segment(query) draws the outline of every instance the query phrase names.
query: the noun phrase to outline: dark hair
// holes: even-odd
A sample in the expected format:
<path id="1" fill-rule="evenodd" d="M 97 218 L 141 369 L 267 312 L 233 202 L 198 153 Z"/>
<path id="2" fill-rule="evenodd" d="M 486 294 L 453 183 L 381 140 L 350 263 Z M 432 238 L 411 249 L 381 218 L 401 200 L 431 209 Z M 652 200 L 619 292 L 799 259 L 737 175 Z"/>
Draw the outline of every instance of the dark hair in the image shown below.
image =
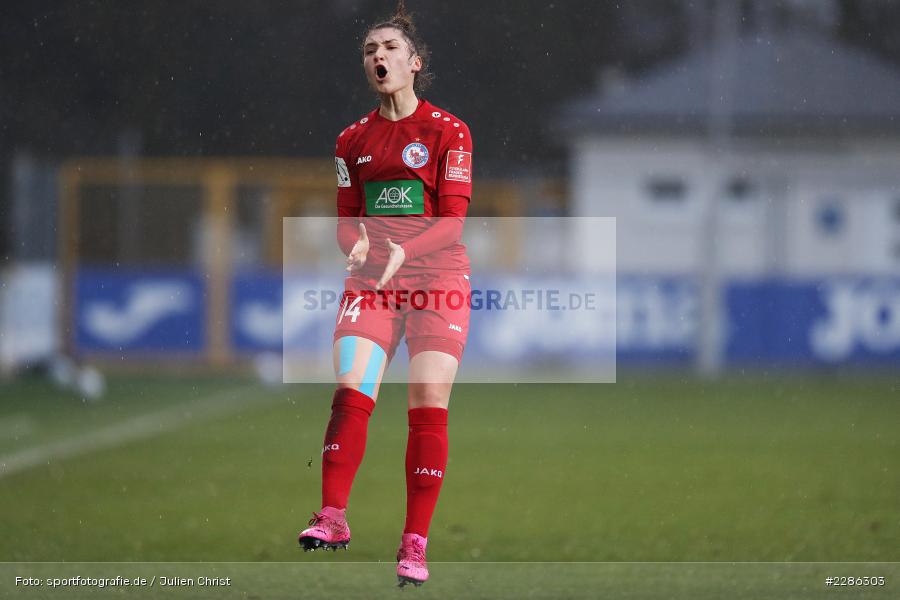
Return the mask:
<path id="1" fill-rule="evenodd" d="M 418 93 L 425 91 L 434 79 L 434 75 L 430 70 L 430 52 L 424 41 L 419 35 L 414 24 L 412 15 L 406 11 L 404 0 L 398 0 L 396 11 L 389 19 L 378 22 L 368 27 L 363 40 L 374 31 L 387 28 L 394 28 L 400 31 L 409 45 L 411 52 L 410 56 L 417 54 L 422 62 L 422 69 L 414 75 L 414 90 Z"/>

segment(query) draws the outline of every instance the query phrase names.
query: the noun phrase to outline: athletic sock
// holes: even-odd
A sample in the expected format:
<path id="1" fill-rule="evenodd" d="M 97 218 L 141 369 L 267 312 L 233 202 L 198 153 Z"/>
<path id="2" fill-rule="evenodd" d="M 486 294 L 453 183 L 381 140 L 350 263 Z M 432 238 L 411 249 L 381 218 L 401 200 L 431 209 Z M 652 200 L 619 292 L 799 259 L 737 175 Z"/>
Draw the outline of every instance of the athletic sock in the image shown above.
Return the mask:
<path id="1" fill-rule="evenodd" d="M 366 444 L 368 421 L 376 404 L 369 396 L 350 388 L 338 388 L 334 394 L 331 415 L 326 432 L 323 449 L 322 472 L 322 506 L 342 509 L 346 508 L 354 477 L 363 458 Z"/>
<path id="2" fill-rule="evenodd" d="M 448 438 L 447 433 L 448 411 L 442 408 L 416 408 L 408 411 L 409 429 L 406 459 L 407 511 L 404 533 L 414 533 L 427 538 L 429 525 L 437 502 L 446 468 L 448 453 Z"/>

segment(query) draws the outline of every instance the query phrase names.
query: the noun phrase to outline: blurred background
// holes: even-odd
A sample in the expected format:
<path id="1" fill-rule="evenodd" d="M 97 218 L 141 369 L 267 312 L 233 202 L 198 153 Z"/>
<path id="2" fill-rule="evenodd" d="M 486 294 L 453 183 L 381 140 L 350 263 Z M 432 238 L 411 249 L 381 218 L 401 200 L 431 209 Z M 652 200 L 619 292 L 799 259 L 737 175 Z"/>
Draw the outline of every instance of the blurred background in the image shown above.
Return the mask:
<path id="1" fill-rule="evenodd" d="M 480 216 L 616 216 L 618 229 L 618 346 L 620 365 L 658 360 L 716 373 L 728 364 L 889 364 L 900 359 L 900 197 L 896 167 L 900 158 L 900 8 L 883 0 L 696 2 L 670 0 L 596 3 L 492 2 L 417 7 L 420 30 L 432 46 L 435 84 L 426 97 L 468 121 L 476 137 L 479 170 L 471 213 Z M 331 215 L 334 192 L 330 154 L 335 134 L 376 105 L 360 67 L 359 44 L 365 25 L 393 10 L 390 2 L 233 2 L 133 5 L 97 2 L 4 4 L 3 34 L 0 222 L 3 282 L 0 364 L 6 375 L 57 353 L 120 360 L 176 358 L 221 365 L 280 349 L 280 340 L 240 318 L 248 302 L 278 307 L 282 216 Z M 482 270 L 515 268 L 531 252 L 474 241 L 475 265 Z M 547 227 L 540 233 L 552 261 L 584 242 Z M 469 354 L 476 357 L 490 341 L 476 341 Z"/>
<path id="2" fill-rule="evenodd" d="M 433 53 L 434 86 L 424 97 L 468 122 L 475 139 L 475 188 L 467 228 L 481 217 L 616 217 L 618 384 L 612 386 L 458 387 L 453 401 L 471 410 L 459 421 L 455 476 L 449 480 L 435 552 L 445 560 L 896 560 L 897 518 L 897 381 L 900 341 L 900 3 L 884 0 L 796 0 L 458 1 L 450 3 L 407 2 Z M 377 105 L 361 70 L 360 44 L 366 25 L 393 12 L 388 0 L 111 2 L 3 2 L 0 42 L 0 366 L 0 504 L 20 517 L 1 543 L 5 560 L 263 560 L 287 557 L 293 530 L 317 504 L 318 449 L 330 391 L 308 386 L 260 387 L 280 383 L 282 218 L 332 215 L 335 191 L 332 149 L 337 133 Z M 591 265 L 591 234 L 546 227 L 529 235 L 471 243 L 474 269 L 503 274 L 535 263 L 546 269 L 576 250 Z M 400 513 L 400 407 L 394 422 L 374 426 L 368 468 L 356 493 L 382 501 L 357 510 L 373 519 L 359 534 L 393 538 Z M 572 354 L 591 356 L 582 339 L 560 340 L 550 324 L 535 323 L 533 331 L 517 331 L 530 359 L 548 364 Z M 574 535 L 535 549 L 528 539 L 541 514 L 563 512 Z M 473 526 L 481 509 L 465 491 L 487 485 L 498 493 L 481 497 L 501 518 Z M 491 339 L 472 336 L 466 359 L 500 353 Z M 512 449 L 518 459 L 503 470 L 481 458 Z M 583 455 L 603 457 L 591 473 L 572 478 Z M 87 527 L 108 533 L 106 546 L 83 539 Z M 53 526 L 56 545 L 32 537 Z"/>

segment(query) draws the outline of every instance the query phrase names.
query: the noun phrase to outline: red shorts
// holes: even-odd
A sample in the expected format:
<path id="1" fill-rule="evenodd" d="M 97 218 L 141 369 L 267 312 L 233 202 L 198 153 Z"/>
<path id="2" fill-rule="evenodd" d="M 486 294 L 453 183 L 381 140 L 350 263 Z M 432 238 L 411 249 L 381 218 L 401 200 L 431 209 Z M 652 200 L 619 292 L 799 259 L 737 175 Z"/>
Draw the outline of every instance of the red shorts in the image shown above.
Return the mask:
<path id="1" fill-rule="evenodd" d="M 470 283 L 467 274 L 455 271 L 442 273 L 430 273 L 394 276 L 385 288 L 377 293 L 374 289 L 379 277 L 351 275 L 345 279 L 345 288 L 336 320 L 334 340 L 351 334 L 375 341 L 392 358 L 401 339 L 405 335 L 410 357 L 423 351 L 433 350 L 448 353 L 461 360 L 468 333 L 470 310 Z"/>

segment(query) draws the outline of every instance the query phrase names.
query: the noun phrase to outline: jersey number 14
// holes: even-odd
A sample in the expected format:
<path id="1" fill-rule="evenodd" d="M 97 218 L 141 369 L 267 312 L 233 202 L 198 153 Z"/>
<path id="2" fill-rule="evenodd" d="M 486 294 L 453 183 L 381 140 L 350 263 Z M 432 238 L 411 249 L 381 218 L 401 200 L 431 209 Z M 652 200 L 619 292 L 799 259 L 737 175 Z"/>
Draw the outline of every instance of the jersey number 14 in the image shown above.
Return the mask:
<path id="1" fill-rule="evenodd" d="M 338 317 L 338 324 L 340 324 L 345 316 L 350 318 L 352 323 L 356 323 L 360 313 L 360 303 L 363 298 L 362 296 L 358 296 L 350 302 L 344 301 L 341 306 Z"/>

